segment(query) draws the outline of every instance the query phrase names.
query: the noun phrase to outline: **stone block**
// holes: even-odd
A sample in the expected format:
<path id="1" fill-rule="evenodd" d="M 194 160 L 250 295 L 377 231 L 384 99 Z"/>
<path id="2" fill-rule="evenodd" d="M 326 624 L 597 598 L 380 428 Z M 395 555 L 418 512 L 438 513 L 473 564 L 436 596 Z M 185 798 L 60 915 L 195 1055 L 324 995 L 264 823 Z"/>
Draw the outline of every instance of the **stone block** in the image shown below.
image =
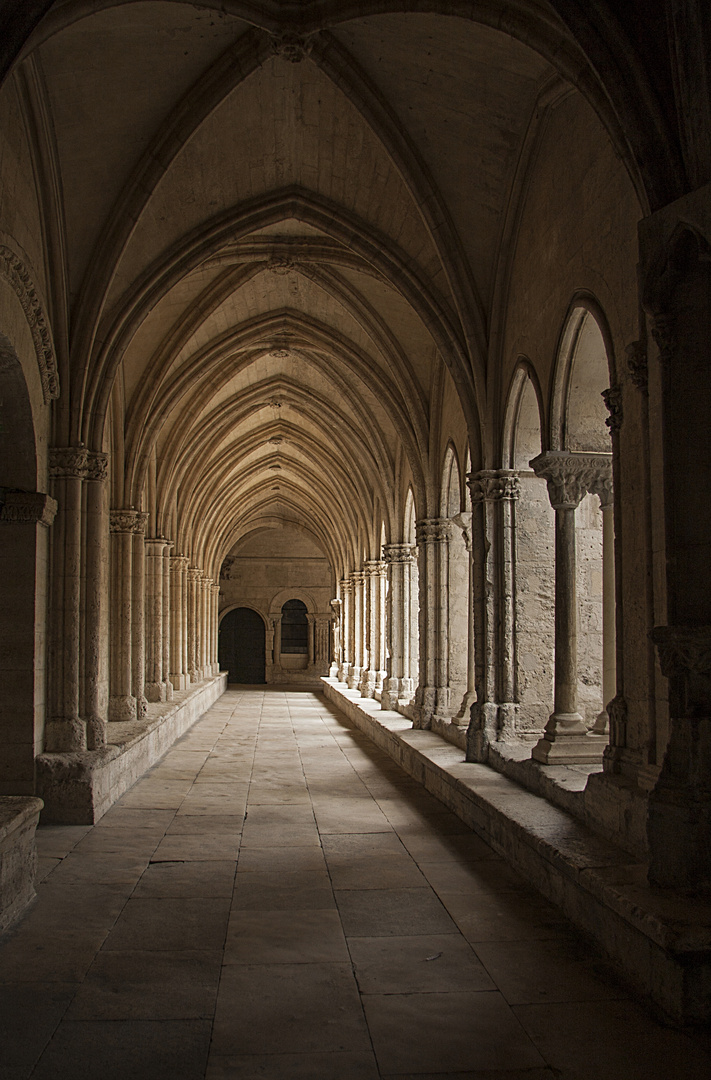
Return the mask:
<path id="1" fill-rule="evenodd" d="M 0 932 L 4 931 L 18 916 L 35 895 L 34 883 L 37 866 L 37 858 L 35 842 L 35 832 L 43 802 L 36 797 L 10 796 L 0 796 Z"/>

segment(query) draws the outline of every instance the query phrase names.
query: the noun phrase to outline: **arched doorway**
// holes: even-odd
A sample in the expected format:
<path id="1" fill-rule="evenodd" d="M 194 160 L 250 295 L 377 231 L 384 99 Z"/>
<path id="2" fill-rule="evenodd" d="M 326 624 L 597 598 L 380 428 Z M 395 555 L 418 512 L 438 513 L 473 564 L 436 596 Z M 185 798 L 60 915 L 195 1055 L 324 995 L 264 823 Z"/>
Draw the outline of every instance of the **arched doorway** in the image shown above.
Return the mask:
<path id="1" fill-rule="evenodd" d="M 221 621 L 219 632 L 219 669 L 228 671 L 228 681 L 232 683 L 265 684 L 265 628 L 263 620 L 257 612 L 250 608 L 240 607 L 228 612 Z"/>

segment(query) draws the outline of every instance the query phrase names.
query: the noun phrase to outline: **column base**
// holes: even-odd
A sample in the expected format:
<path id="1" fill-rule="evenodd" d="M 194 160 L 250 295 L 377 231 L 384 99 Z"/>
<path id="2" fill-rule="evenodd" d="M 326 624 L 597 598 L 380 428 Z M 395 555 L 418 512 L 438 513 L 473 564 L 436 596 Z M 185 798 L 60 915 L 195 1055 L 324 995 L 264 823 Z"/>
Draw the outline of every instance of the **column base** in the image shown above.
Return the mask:
<path id="1" fill-rule="evenodd" d="M 115 696 L 110 698 L 109 703 L 109 721 L 114 722 L 124 722 L 135 720 L 137 715 L 136 700 L 134 696 Z"/>
<path id="2" fill-rule="evenodd" d="M 487 763 L 489 744 L 497 740 L 498 728 L 499 705 L 494 702 L 475 702 L 470 711 L 471 718 L 467 732 L 466 762 Z"/>
<path id="3" fill-rule="evenodd" d="M 187 689 L 190 684 L 189 676 L 185 674 L 171 673 L 170 677 L 170 681 L 175 691 L 181 691 Z"/>
<path id="4" fill-rule="evenodd" d="M 165 702 L 168 700 L 167 693 L 167 684 L 164 682 L 157 682 L 153 683 L 146 683 L 145 688 L 145 695 L 148 702 Z"/>
<path id="5" fill-rule="evenodd" d="M 63 753 L 87 750 L 87 736 L 85 722 L 76 716 L 69 718 L 53 718 L 47 724 L 45 730 L 45 751 L 53 753 Z"/>
<path id="6" fill-rule="evenodd" d="M 345 681 L 349 689 L 356 690 L 358 689 L 359 684 L 362 671 L 361 667 L 355 665 L 350 667 L 349 672 Z"/>
<path id="7" fill-rule="evenodd" d="M 581 715 L 577 713 L 566 714 L 554 712 L 549 719 L 544 735 L 533 748 L 531 758 L 543 764 L 591 764 L 602 763 L 602 755 L 607 742 L 607 737 L 588 732 Z"/>
<path id="8" fill-rule="evenodd" d="M 369 669 L 364 669 L 361 675 L 358 688 L 363 698 L 373 698 L 375 693 L 376 683 L 376 676 L 375 672 Z"/>
<path id="9" fill-rule="evenodd" d="M 106 731 L 107 725 L 105 720 L 97 716 L 90 716 L 84 720 L 86 728 L 86 745 L 88 750 L 96 750 L 106 745 Z"/>

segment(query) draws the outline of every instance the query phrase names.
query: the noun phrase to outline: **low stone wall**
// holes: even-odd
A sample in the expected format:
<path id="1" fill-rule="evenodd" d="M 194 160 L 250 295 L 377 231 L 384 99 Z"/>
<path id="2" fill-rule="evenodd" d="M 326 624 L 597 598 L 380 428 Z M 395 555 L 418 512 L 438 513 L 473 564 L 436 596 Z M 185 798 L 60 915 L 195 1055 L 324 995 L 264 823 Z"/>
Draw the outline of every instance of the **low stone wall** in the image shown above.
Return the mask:
<path id="1" fill-rule="evenodd" d="M 95 824 L 117 799 L 141 777 L 199 718 L 224 692 L 227 686 L 227 673 L 223 672 L 186 690 L 176 692 L 172 702 L 149 704 L 146 717 L 141 720 L 124 723 L 110 722 L 108 729 L 109 744 L 99 750 L 76 753 L 44 753 L 37 758 L 37 791 L 44 802 L 42 823 L 73 824 Z"/>
<path id="2" fill-rule="evenodd" d="M 647 886 L 647 864 L 633 860 L 628 853 L 591 832 L 581 821 L 488 766 L 464 762 L 462 752 L 431 731 L 413 730 L 408 720 L 398 713 L 385 711 L 332 679 L 323 679 L 325 696 L 395 761 L 474 830 L 582 930 L 594 937 L 627 979 L 676 1021 L 697 1023 L 711 1020 L 711 903 Z"/>
<path id="3" fill-rule="evenodd" d="M 0 932 L 4 931 L 18 916 L 35 895 L 34 884 L 37 862 L 35 839 L 35 832 L 43 802 L 39 798 L 23 796 L 0 796 Z"/>

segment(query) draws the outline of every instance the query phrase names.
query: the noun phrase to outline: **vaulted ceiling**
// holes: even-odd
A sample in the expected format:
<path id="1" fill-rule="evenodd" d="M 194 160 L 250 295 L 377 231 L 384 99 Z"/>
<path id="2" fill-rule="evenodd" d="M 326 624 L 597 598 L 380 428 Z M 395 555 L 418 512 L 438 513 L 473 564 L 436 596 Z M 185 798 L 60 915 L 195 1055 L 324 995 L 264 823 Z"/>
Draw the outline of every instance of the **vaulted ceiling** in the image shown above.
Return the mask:
<path id="1" fill-rule="evenodd" d="M 525 33 L 573 60 L 575 52 L 553 10 L 542 0 L 517 5 L 512 35 L 482 22 L 424 11 L 358 15 L 356 7 L 301 35 L 273 29 L 273 5 L 218 5 L 136 0 L 120 3 L 65 0 L 54 5 L 25 50 L 15 85 L 34 124 L 41 201 L 52 224 L 50 266 L 57 338 L 64 323 L 65 438 L 100 445 L 111 435 L 114 456 L 113 505 L 139 505 L 149 481 L 157 486 L 157 528 L 214 564 L 259 522 L 290 521 L 308 530 L 336 566 L 358 560 L 363 545 L 377 552 L 381 519 L 394 536 L 407 485 L 413 483 L 421 515 L 434 512 L 442 446 L 441 413 L 449 400 L 477 463 L 491 382 L 486 353 L 506 214 L 525 136 L 542 96 L 561 81 L 541 49 L 524 44 Z"/>

